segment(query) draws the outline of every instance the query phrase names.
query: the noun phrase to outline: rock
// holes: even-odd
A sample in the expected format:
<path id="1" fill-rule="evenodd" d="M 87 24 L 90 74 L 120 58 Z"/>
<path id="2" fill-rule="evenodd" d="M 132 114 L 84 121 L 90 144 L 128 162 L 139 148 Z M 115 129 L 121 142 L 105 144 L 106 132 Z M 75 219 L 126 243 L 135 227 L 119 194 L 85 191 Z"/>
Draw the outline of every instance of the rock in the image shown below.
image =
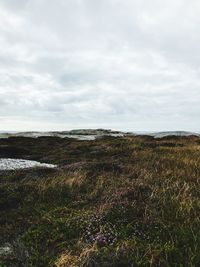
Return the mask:
<path id="1" fill-rule="evenodd" d="M 0 247 L 0 259 L 10 259 L 15 257 L 14 253 L 14 249 L 12 245 L 9 243 L 5 243 L 4 245 Z"/>

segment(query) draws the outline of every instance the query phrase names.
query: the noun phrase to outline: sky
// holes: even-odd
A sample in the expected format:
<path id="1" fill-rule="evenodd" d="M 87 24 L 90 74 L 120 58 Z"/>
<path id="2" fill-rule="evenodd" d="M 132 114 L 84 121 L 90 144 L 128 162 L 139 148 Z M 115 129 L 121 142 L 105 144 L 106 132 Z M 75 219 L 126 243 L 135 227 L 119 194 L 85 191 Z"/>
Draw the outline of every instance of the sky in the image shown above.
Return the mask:
<path id="1" fill-rule="evenodd" d="M 140 131 L 156 131 L 177 130 L 200 131 L 200 0 L 169 0 L 165 1 L 155 0 L 19 0 L 0 0 L 0 131 L 33 131 L 66 130 L 84 128 L 109 128 L 117 130 Z"/>

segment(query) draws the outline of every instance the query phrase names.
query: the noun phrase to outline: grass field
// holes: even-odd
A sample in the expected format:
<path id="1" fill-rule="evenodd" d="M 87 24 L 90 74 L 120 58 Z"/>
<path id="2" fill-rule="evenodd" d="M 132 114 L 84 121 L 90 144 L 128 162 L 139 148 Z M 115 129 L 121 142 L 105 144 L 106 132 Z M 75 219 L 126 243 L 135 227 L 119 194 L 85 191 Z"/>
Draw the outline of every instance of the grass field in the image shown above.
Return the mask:
<path id="1" fill-rule="evenodd" d="M 39 169 L 4 172 L 0 172 L 0 206 L 1 210 L 0 225 L 0 247 L 9 244 L 12 248 L 13 252 L 8 255 L 1 255 L 0 266 L 57 267 L 91 267 L 95 266 L 104 267 L 144 267 L 148 266 L 173 267 L 200 267 L 200 137 L 169 137 L 158 139 L 146 136 L 137 137 L 107 137 L 93 141 L 81 141 L 65 138 L 48 137 L 32 138 L 17 137 L 0 140 L 0 157 L 11 157 L 37 160 L 59 165 L 59 169 Z"/>

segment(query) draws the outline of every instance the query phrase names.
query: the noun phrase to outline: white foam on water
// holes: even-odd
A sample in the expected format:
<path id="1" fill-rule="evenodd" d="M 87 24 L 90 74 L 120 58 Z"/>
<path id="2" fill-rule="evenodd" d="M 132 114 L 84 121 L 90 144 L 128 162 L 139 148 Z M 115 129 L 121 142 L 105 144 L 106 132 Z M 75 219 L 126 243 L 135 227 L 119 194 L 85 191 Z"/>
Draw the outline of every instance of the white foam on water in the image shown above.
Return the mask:
<path id="1" fill-rule="evenodd" d="M 1 158 L 0 161 L 0 170 L 13 170 L 22 169 L 38 167 L 50 168 L 54 168 L 57 167 L 56 165 L 44 163 L 41 163 L 37 161 L 29 160 L 17 159 L 5 158 Z"/>

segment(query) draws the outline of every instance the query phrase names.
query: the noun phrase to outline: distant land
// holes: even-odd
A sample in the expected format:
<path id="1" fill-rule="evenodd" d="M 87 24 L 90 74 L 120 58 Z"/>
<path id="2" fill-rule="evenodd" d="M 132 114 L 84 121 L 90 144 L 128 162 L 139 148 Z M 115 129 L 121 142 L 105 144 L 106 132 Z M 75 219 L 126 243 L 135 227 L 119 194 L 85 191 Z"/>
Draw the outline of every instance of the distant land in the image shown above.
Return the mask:
<path id="1" fill-rule="evenodd" d="M 112 136 L 116 137 L 125 136 L 136 136 L 140 135 L 145 136 L 152 136 L 155 138 L 161 138 L 169 136 L 200 136 L 200 134 L 195 132 L 181 131 L 172 131 L 150 132 L 132 132 L 114 131 L 110 129 L 75 129 L 77 130 L 61 131 L 37 131 L 15 132 L 6 132 L 0 131 L 0 138 L 18 137 L 30 137 L 34 138 L 46 136 L 58 137 L 65 138 L 65 137 L 78 139 L 79 140 L 92 140 L 105 136 Z"/>

